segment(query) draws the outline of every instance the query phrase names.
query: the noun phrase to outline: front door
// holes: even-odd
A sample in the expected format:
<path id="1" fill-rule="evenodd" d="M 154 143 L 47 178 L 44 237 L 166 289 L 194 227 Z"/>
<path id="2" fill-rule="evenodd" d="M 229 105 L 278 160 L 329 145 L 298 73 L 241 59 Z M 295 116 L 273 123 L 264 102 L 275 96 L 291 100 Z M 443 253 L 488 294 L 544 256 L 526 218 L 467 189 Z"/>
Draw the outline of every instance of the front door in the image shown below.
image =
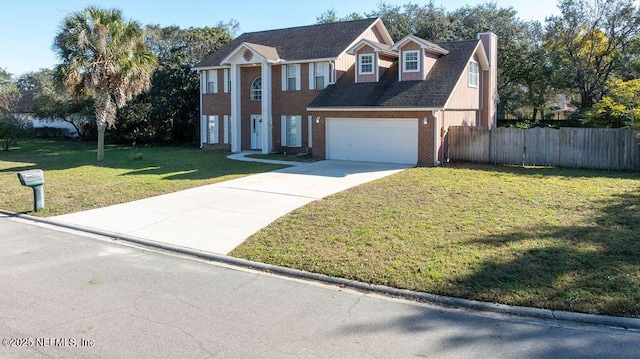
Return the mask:
<path id="1" fill-rule="evenodd" d="M 262 149 L 262 137 L 261 133 L 262 129 L 262 119 L 261 115 L 251 115 L 251 149 L 257 150 Z"/>

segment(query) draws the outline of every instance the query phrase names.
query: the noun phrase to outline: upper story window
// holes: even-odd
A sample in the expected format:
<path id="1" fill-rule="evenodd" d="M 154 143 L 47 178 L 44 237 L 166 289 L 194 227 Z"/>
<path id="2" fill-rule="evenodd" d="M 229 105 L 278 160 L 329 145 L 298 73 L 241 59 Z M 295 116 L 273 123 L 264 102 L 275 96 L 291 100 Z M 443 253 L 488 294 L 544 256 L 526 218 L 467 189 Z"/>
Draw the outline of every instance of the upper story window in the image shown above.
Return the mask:
<path id="1" fill-rule="evenodd" d="M 208 70 L 206 74 L 206 93 L 217 93 L 217 70 Z"/>
<path id="2" fill-rule="evenodd" d="M 252 83 L 251 85 L 250 92 L 250 99 L 253 100 L 261 100 L 262 98 L 262 86 L 261 77 L 257 77 Z"/>
<path id="3" fill-rule="evenodd" d="M 403 71 L 406 72 L 418 72 L 419 70 L 419 51 L 415 50 L 413 51 L 407 51 L 403 52 L 404 57 L 403 60 Z"/>
<path id="4" fill-rule="evenodd" d="M 325 63 L 316 63 L 315 66 L 315 77 L 314 75 L 315 89 L 317 90 L 321 90 L 325 88 L 327 81 L 325 74 L 329 73 L 328 72 L 327 64 Z"/>
<path id="5" fill-rule="evenodd" d="M 359 57 L 359 74 L 372 74 L 374 73 L 373 62 L 373 54 L 360 54 Z"/>
<path id="6" fill-rule="evenodd" d="M 301 83 L 300 76 L 300 64 L 288 64 L 282 66 L 282 91 L 300 90 Z"/>
<path id="7" fill-rule="evenodd" d="M 478 87 L 479 79 L 479 71 L 478 64 L 477 62 L 472 60 L 473 61 L 469 62 L 468 69 L 468 86 L 471 87 Z"/>

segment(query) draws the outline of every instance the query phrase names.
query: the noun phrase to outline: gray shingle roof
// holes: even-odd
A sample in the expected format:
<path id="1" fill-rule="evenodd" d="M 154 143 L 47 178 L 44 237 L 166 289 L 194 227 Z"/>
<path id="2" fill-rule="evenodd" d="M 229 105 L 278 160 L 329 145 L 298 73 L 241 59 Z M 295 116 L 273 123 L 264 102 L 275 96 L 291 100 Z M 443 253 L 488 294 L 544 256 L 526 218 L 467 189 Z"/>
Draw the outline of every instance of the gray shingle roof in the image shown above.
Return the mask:
<path id="1" fill-rule="evenodd" d="M 315 98 L 308 107 L 314 108 L 327 107 L 365 107 L 372 106 L 376 107 L 431 108 L 443 108 L 454 89 L 458 80 L 465 70 L 468 62 L 480 42 L 479 40 L 462 41 L 438 43 L 437 45 L 449 51 L 447 55 L 441 56 L 427 76 L 426 81 L 398 81 L 398 65 L 397 61 L 382 75 L 379 82 L 365 83 L 355 83 L 355 65 L 342 76 L 336 84 L 329 86 Z"/>
<path id="2" fill-rule="evenodd" d="M 341 54 L 359 36 L 377 20 L 376 18 L 306 26 L 256 32 L 244 33 L 215 52 L 208 55 L 193 67 L 197 68 L 219 66 L 221 61 L 232 51 L 244 42 L 262 45 L 275 48 L 279 56 L 286 61 L 296 61 L 309 59 L 332 58 Z"/>

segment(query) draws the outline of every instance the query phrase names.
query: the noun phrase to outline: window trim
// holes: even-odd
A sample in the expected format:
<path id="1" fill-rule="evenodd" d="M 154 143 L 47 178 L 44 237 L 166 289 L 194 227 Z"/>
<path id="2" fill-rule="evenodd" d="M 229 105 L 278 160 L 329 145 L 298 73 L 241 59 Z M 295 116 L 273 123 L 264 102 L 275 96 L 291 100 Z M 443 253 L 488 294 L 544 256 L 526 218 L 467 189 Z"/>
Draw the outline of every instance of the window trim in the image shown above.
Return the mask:
<path id="1" fill-rule="evenodd" d="M 474 88 L 478 88 L 479 86 L 479 69 L 478 62 L 474 60 L 471 60 L 468 65 L 467 67 L 468 77 L 468 86 Z M 476 71 L 474 73 L 472 69 Z"/>
<path id="2" fill-rule="evenodd" d="M 374 54 L 372 53 L 369 53 L 365 54 L 359 54 L 358 57 L 358 74 L 361 75 L 371 75 L 375 74 L 374 63 Z M 370 65 L 372 70 L 368 71 L 363 71 L 363 65 Z M 371 63 L 364 64 L 363 61 L 364 58 L 369 58 L 371 59 Z"/>
<path id="3" fill-rule="evenodd" d="M 301 89 L 301 64 L 285 64 L 281 66 L 281 74 L 282 82 L 281 91 L 295 91 Z M 295 76 L 295 88 L 289 88 L 289 78 L 293 79 L 294 77 L 288 77 L 290 69 L 293 69 Z"/>
<path id="4" fill-rule="evenodd" d="M 406 50 L 408 51 L 403 51 L 403 72 L 411 73 L 416 72 L 420 72 L 420 51 L 418 50 Z M 409 54 L 415 54 L 416 58 L 415 60 L 410 62 L 416 64 L 416 68 L 414 69 L 409 69 L 408 70 L 407 65 L 409 62 L 407 58 Z"/>
<path id="5" fill-rule="evenodd" d="M 262 99 L 262 77 L 258 75 L 252 82 L 250 86 L 250 100 L 253 101 L 261 101 Z M 255 88 L 256 85 L 259 80 L 260 84 L 260 88 Z"/>
<path id="6" fill-rule="evenodd" d="M 322 90 L 327 86 L 328 80 L 326 75 L 327 71 L 326 70 L 327 64 L 325 63 L 317 63 L 314 67 L 314 89 L 317 90 Z M 318 86 L 318 81 L 319 77 L 323 79 L 322 86 Z M 319 72 L 320 69 L 320 74 Z"/>
<path id="7" fill-rule="evenodd" d="M 229 69 L 224 69 L 223 72 L 223 82 L 224 80 L 223 87 L 223 92 L 225 93 L 229 93 L 230 89 L 231 85 L 230 87 Z"/>

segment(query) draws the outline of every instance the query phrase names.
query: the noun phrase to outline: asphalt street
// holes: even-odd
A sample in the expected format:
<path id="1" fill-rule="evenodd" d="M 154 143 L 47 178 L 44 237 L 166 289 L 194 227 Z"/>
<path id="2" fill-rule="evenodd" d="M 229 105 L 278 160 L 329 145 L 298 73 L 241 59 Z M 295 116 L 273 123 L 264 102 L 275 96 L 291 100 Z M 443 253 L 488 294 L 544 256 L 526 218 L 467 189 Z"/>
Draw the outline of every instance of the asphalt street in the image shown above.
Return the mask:
<path id="1" fill-rule="evenodd" d="M 281 277 L 126 245 L 118 241 L 54 230 L 0 215 L 0 358 L 80 357 L 107 358 L 473 358 L 640 358 L 640 332 L 636 331 L 448 308 L 358 292 L 333 286 Z"/>

